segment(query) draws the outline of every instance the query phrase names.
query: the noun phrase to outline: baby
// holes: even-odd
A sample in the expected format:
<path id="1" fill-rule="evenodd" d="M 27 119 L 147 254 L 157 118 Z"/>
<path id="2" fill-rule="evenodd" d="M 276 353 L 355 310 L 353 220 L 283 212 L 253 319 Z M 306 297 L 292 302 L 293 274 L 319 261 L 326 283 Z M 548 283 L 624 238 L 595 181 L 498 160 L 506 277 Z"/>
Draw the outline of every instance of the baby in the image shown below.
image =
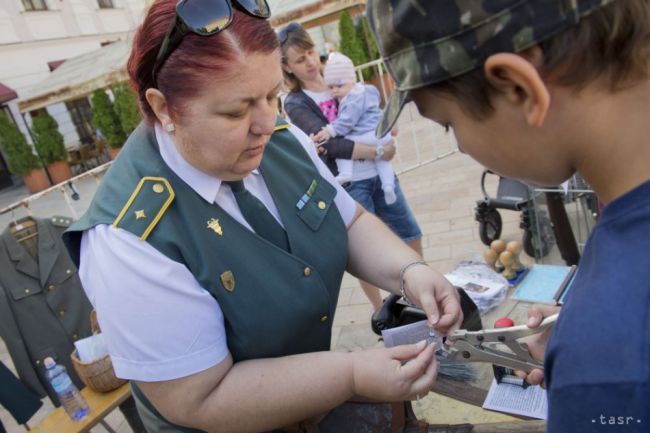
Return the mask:
<path id="1" fill-rule="evenodd" d="M 371 161 L 375 166 L 380 179 L 386 203 L 390 205 L 396 202 L 395 187 L 395 175 L 389 162 L 381 159 L 383 147 L 391 141 L 390 133 L 378 140 L 375 136 L 375 131 L 381 115 L 379 91 L 373 86 L 357 83 L 353 62 L 346 56 L 337 52 L 332 52 L 324 68 L 324 80 L 329 89 L 332 96 L 339 101 L 338 117 L 314 136 L 314 141 L 318 143 L 337 136 L 342 136 L 353 141 L 366 144 L 377 144 L 378 148 L 376 161 Z M 336 178 L 338 182 L 342 184 L 353 180 L 353 172 L 361 170 L 368 164 L 367 160 L 358 161 L 343 159 L 336 160 L 339 173 Z"/>

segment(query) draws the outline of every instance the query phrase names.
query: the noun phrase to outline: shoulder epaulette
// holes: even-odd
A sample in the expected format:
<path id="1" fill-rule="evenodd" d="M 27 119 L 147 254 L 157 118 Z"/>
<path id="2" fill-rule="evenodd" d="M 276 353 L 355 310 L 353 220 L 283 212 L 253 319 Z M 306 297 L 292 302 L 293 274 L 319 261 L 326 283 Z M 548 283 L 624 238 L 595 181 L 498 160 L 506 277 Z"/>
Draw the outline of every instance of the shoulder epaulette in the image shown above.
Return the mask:
<path id="1" fill-rule="evenodd" d="M 291 127 L 291 125 L 283 118 L 279 116 L 277 116 L 276 121 L 276 126 L 275 124 L 274 132 L 275 132 L 287 129 Z"/>
<path id="2" fill-rule="evenodd" d="M 158 223 L 174 199 L 175 194 L 170 184 L 167 179 L 160 177 L 143 177 L 134 190 L 130 197 L 113 223 L 113 227 L 124 229 L 136 235 L 142 240 L 146 240 L 149 235 Z"/>

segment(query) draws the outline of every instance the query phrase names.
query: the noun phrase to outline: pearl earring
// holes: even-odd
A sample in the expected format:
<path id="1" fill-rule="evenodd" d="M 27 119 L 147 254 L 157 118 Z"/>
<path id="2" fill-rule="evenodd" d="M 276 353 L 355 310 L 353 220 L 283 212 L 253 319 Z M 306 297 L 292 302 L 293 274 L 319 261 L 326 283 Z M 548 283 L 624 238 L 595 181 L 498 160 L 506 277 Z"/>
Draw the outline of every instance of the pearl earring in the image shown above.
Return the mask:
<path id="1" fill-rule="evenodd" d="M 170 123 L 166 124 L 166 131 L 170 133 L 174 132 L 175 130 L 175 125 L 173 123 Z"/>

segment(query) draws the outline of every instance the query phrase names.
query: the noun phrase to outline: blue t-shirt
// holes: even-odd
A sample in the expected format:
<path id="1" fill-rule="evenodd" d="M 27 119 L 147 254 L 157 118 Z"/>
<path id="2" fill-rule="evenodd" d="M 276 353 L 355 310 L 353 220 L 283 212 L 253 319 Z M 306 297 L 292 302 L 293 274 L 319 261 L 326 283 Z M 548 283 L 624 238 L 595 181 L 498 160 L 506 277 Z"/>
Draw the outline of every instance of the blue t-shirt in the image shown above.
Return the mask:
<path id="1" fill-rule="evenodd" d="M 612 432 L 617 433 L 650 432 L 650 182 L 646 182 L 614 201 L 605 208 L 587 243 L 575 281 L 568 295 L 547 349 L 545 367 L 549 396 L 548 433 Z"/>

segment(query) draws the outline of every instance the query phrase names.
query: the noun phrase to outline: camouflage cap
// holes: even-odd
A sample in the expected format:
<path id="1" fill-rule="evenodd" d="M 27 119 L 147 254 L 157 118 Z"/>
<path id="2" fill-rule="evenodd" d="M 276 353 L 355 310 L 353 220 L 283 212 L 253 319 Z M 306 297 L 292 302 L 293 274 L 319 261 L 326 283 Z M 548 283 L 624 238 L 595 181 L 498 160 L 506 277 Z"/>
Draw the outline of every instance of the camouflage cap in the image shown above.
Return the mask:
<path id="1" fill-rule="evenodd" d="M 369 0 L 367 8 L 369 23 L 387 68 L 395 83 L 395 89 L 386 107 L 376 132 L 378 136 L 383 136 L 392 128 L 404 105 L 409 99 L 410 90 L 442 82 L 471 71 L 482 66 L 486 58 L 497 52 L 517 52 L 533 46 L 575 23 L 582 17 L 612 0 Z"/>

